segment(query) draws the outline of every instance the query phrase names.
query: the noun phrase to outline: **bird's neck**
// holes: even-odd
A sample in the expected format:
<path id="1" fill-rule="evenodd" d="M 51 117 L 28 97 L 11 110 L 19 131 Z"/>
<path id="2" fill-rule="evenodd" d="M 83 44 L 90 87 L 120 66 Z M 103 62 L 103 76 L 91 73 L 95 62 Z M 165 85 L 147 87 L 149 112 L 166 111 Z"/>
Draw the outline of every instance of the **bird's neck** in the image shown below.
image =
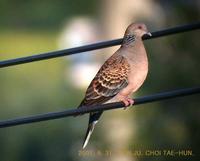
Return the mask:
<path id="1" fill-rule="evenodd" d="M 146 57 L 146 53 L 142 39 L 138 37 L 135 37 L 135 40 L 132 42 L 128 44 L 124 43 L 123 43 L 121 47 L 121 51 L 124 51 L 120 53 L 124 53 L 122 54 L 129 59 L 131 60 L 129 61 L 137 61 L 144 60 L 144 57 L 146 60 L 147 55 Z"/>
<path id="2" fill-rule="evenodd" d="M 133 45 L 136 40 L 136 36 L 134 35 L 128 34 L 126 35 L 125 35 L 123 39 L 122 46 L 126 46 Z"/>
<path id="3" fill-rule="evenodd" d="M 143 47 L 143 43 L 141 37 L 140 37 L 133 35 L 125 35 L 121 46 L 123 48 L 125 48 L 129 50 L 134 50 L 138 49 L 139 46 L 140 48 L 141 44 Z"/>

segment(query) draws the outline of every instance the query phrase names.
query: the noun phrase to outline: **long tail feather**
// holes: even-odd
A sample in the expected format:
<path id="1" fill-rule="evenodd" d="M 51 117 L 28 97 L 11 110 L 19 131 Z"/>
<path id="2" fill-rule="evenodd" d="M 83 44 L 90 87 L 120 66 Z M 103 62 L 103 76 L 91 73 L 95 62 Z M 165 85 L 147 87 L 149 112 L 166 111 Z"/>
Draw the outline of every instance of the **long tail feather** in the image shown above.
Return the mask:
<path id="1" fill-rule="evenodd" d="M 89 123 L 87 131 L 85 137 L 84 142 L 82 148 L 84 149 L 87 145 L 92 133 L 97 122 L 98 121 L 94 121 L 90 123 Z"/>

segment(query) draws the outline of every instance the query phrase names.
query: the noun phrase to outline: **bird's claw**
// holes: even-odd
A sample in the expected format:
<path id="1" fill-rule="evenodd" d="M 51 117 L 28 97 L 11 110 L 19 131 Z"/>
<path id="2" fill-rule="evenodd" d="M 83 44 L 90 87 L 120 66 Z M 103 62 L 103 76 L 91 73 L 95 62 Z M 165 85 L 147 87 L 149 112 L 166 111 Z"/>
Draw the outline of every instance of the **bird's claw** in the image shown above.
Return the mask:
<path id="1" fill-rule="evenodd" d="M 124 109 L 124 110 L 128 108 L 126 107 L 132 106 L 134 104 L 134 100 L 129 97 L 121 95 L 118 94 L 117 99 L 118 97 L 118 100 L 123 102 L 125 106 Z"/>
<path id="2" fill-rule="evenodd" d="M 125 104 L 124 110 L 126 110 L 126 109 L 134 104 L 134 100 L 130 98 L 127 98 L 121 101 Z"/>

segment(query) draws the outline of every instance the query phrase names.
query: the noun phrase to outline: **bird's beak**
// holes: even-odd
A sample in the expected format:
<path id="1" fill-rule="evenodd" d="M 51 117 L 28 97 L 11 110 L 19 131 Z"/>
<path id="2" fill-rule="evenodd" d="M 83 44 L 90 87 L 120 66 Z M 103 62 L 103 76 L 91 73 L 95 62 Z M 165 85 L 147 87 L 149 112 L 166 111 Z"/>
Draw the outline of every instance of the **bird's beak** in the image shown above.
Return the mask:
<path id="1" fill-rule="evenodd" d="M 145 39 L 151 37 L 153 35 L 149 32 L 146 32 L 142 37 L 142 39 Z"/>
<path id="2" fill-rule="evenodd" d="M 149 35 L 147 36 L 151 36 L 153 35 L 149 32 L 145 34 Z"/>

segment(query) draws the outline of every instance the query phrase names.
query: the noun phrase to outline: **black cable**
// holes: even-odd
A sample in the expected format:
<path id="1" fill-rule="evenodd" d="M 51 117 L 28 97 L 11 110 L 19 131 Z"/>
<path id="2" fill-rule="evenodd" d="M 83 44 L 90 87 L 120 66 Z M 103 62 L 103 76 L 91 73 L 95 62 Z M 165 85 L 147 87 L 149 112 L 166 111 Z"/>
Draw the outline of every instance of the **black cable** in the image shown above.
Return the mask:
<path id="1" fill-rule="evenodd" d="M 0 68 L 12 66 L 20 64 L 23 64 L 31 62 L 43 60 L 50 59 L 58 57 L 70 55 L 88 51 L 95 50 L 103 48 L 105 48 L 121 44 L 123 39 L 121 38 L 122 39 L 118 39 L 107 41 L 101 42 L 83 46 L 72 48 L 61 50 L 51 52 L 35 55 L 18 58 L 8 60 L 0 61 Z M 143 36 L 143 40 L 145 40 L 160 37 L 174 34 L 184 32 L 193 30 L 200 29 L 200 23 L 195 23 L 197 24 L 192 24 L 180 26 L 175 27 L 167 29 L 154 32 L 150 33 L 153 35 L 151 36 L 145 35 Z"/>
<path id="2" fill-rule="evenodd" d="M 6 120 L 0 121 L 0 128 L 4 128 L 18 125 L 27 124 L 31 123 L 38 122 L 55 119 L 83 114 L 96 111 L 108 110 L 120 108 L 124 107 L 124 106 L 123 102 L 115 102 L 117 103 L 102 104 L 104 105 L 89 106 L 76 109 L 67 110 L 59 112 L 52 112 L 44 114 L 40 114 L 32 116 L 24 117 L 13 119 Z M 195 87 L 197 88 L 189 88 L 181 89 L 165 92 L 163 92 L 146 96 L 134 99 L 135 102 L 134 105 L 137 105 L 151 102 L 163 100 L 172 98 L 177 97 L 185 96 L 189 95 L 196 94 L 200 93 L 200 87 Z"/>

